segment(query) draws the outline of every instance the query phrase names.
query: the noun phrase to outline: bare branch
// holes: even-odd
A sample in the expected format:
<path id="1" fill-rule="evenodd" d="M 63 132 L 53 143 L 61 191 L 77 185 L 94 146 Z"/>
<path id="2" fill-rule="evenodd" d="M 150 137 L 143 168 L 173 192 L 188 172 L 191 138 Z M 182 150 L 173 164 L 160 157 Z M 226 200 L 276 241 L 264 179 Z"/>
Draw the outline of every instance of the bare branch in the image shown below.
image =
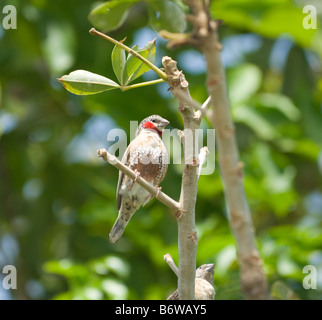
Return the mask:
<path id="1" fill-rule="evenodd" d="M 186 93 L 181 91 L 177 91 L 174 95 L 177 97 L 178 101 L 180 100 L 181 104 L 188 105 L 198 110 L 195 114 L 195 118 L 201 120 L 202 117 L 205 116 L 209 117 L 210 115 L 209 110 L 208 110 L 211 104 L 211 99 L 210 95 L 202 105 L 191 97 L 190 94 L 188 96 Z"/>
<path id="2" fill-rule="evenodd" d="M 210 95 L 202 105 L 200 109 L 201 110 L 203 115 L 206 114 L 206 113 L 209 108 L 211 104 L 211 97 Z"/>
<path id="3" fill-rule="evenodd" d="M 164 254 L 164 259 L 176 275 L 178 278 L 179 273 L 178 268 L 175 263 L 172 257 L 168 252 L 165 256 Z"/>
<path id="4" fill-rule="evenodd" d="M 183 209 L 184 214 L 178 219 L 178 238 L 179 260 L 178 291 L 180 300 L 191 300 L 195 299 L 195 275 L 196 263 L 197 241 L 195 226 L 195 207 L 197 195 L 197 168 L 196 164 L 198 163 L 196 150 L 193 149 L 194 147 L 190 140 L 185 136 L 182 140 L 185 151 L 184 168 L 182 179 L 181 193 L 179 202 Z M 178 108 L 183 118 L 185 135 L 189 131 L 194 142 L 196 129 L 200 128 L 200 119 L 196 114 L 188 88 L 188 84 L 182 72 L 177 69 L 177 63 L 169 57 L 163 57 L 162 62 L 166 73 L 168 77 L 168 81 L 171 91 L 178 101 Z M 187 159 L 187 148 L 191 148 L 191 155 L 192 159 Z"/>
<path id="5" fill-rule="evenodd" d="M 104 161 L 109 163 L 121 171 L 132 179 L 136 179 L 136 183 L 137 183 L 143 188 L 152 194 L 155 198 L 168 207 L 176 212 L 176 217 L 178 212 L 182 212 L 182 206 L 176 201 L 145 180 L 143 177 L 137 176 L 135 172 L 125 165 L 114 156 L 108 153 L 106 149 L 102 148 L 97 151 L 99 157 L 101 157 Z"/>
<path id="6" fill-rule="evenodd" d="M 179 46 L 186 45 L 197 45 L 196 41 L 192 38 L 190 33 L 172 33 L 166 30 L 162 30 L 158 33 L 164 38 L 170 40 L 167 45 L 168 48 L 173 49 Z"/>
<path id="7" fill-rule="evenodd" d="M 226 203 L 229 212 L 230 222 L 237 244 L 239 261 L 241 268 L 241 278 L 242 286 L 245 296 L 250 299 L 267 299 L 267 287 L 266 278 L 262 268 L 262 263 L 254 239 L 254 230 L 250 212 L 244 188 L 242 168 L 239 157 L 234 127 L 230 113 L 230 105 L 228 100 L 225 73 L 222 63 L 220 54 L 221 46 L 218 41 L 217 29 L 219 24 L 212 20 L 205 1 L 201 0 L 188 0 L 188 4 L 192 11 L 193 15 L 190 20 L 194 26 L 193 38 L 198 40 L 198 46 L 204 54 L 207 65 L 207 85 L 211 98 L 213 108 L 211 114 L 210 120 L 213 126 L 216 130 L 216 135 L 219 157 L 219 164 L 222 178 L 225 189 Z"/>
<path id="8" fill-rule="evenodd" d="M 193 107 L 195 109 L 202 111 L 202 105 L 191 97 L 189 93 L 188 95 L 186 92 L 178 90 L 174 93 L 173 91 L 173 93 L 176 97 L 181 103 L 182 104 Z"/>

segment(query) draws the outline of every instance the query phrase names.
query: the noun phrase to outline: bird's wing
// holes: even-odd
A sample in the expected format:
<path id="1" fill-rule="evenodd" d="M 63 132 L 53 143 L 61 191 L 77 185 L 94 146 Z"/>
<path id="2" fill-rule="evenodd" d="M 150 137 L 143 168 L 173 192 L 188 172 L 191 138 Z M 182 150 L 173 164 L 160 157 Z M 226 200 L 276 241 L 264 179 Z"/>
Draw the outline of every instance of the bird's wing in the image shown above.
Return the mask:
<path id="1" fill-rule="evenodd" d="M 166 299 L 169 300 L 179 300 L 179 296 L 178 289 L 177 289 Z"/>
<path id="2" fill-rule="evenodd" d="M 120 189 L 124 178 L 124 173 L 121 171 L 119 171 L 119 176 L 117 188 L 116 194 L 117 202 L 117 210 L 120 210 L 121 205 L 122 197 L 120 193 Z M 130 150 L 129 146 L 128 146 L 122 158 L 122 163 L 123 163 L 128 166 L 129 166 L 130 156 Z"/>
<path id="3" fill-rule="evenodd" d="M 161 170 L 161 174 L 158 178 L 157 184 L 160 184 L 163 180 L 165 177 L 168 167 L 168 155 L 167 150 L 163 142 L 161 141 L 162 144 L 161 149 L 161 153 L 159 159 L 159 163 L 162 164 L 163 168 L 163 170 Z"/>

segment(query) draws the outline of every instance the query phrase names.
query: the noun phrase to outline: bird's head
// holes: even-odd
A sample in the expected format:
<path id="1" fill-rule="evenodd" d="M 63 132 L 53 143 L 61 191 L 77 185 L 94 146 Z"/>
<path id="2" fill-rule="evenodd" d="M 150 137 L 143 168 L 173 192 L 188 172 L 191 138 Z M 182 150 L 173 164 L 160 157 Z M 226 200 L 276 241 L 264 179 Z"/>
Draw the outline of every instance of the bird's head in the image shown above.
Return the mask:
<path id="1" fill-rule="evenodd" d="M 208 281 L 209 283 L 213 284 L 214 278 L 214 264 L 205 264 L 201 266 L 196 270 L 196 278 L 201 278 Z"/>
<path id="2" fill-rule="evenodd" d="M 142 132 L 146 130 L 154 131 L 158 133 L 161 138 L 163 130 L 170 122 L 169 121 L 165 119 L 158 115 L 152 115 L 148 117 L 141 121 L 136 132 L 136 136 Z"/>

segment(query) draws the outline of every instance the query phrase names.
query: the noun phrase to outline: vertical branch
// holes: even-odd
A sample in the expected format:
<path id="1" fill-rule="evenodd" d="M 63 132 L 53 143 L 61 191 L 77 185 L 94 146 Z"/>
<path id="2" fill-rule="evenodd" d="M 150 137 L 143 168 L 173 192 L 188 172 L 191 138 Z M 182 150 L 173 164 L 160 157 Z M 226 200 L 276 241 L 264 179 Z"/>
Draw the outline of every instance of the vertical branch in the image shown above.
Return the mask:
<path id="1" fill-rule="evenodd" d="M 237 243 L 238 249 L 238 254 L 241 270 L 241 283 L 245 296 L 250 299 L 263 299 L 267 298 L 267 286 L 266 279 L 262 267 L 262 263 L 254 239 L 254 229 L 252 223 L 250 211 L 244 189 L 243 180 L 242 164 L 239 160 L 239 155 L 235 135 L 235 131 L 230 112 L 230 106 L 227 95 L 226 81 L 225 74 L 220 55 L 221 46 L 218 41 L 217 23 L 211 20 L 209 11 L 204 0 L 187 0 L 193 14 L 189 19 L 194 25 L 193 39 L 197 42 L 205 57 L 207 65 L 207 87 L 210 94 L 213 108 L 210 118 L 213 126 L 216 130 L 216 137 L 218 149 L 220 171 L 224 186 L 227 207 L 228 209 L 231 227 Z"/>
<path id="2" fill-rule="evenodd" d="M 178 289 L 180 300 L 191 300 L 195 299 L 195 274 L 196 264 L 197 242 L 197 236 L 195 228 L 195 207 L 197 195 L 197 187 L 198 153 L 197 146 L 194 145 L 196 130 L 200 125 L 200 119 L 195 113 L 188 88 L 188 83 L 185 79 L 184 75 L 177 68 L 176 62 L 169 57 L 163 57 L 162 61 L 172 93 L 177 99 L 179 106 L 179 110 L 183 118 L 184 126 L 184 137 L 183 141 L 184 153 L 184 170 L 182 178 L 181 194 L 179 203 L 183 209 L 181 214 L 178 218 L 178 239 L 179 261 Z"/>

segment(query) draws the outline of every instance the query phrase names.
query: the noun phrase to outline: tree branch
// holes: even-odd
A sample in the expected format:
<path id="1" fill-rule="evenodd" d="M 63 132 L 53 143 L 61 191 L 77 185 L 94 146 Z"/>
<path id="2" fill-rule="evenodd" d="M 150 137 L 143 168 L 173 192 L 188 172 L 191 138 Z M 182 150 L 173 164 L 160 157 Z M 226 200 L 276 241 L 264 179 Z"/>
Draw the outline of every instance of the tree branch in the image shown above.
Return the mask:
<path id="1" fill-rule="evenodd" d="M 267 299 L 267 287 L 266 278 L 262 268 L 262 263 L 254 239 L 254 230 L 250 212 L 243 184 L 243 178 L 242 165 L 239 160 L 239 156 L 235 134 L 235 130 L 230 113 L 230 106 L 227 95 L 226 81 L 224 69 L 221 60 L 220 52 L 221 46 L 218 41 L 217 29 L 218 25 L 215 21 L 211 20 L 209 11 L 203 0 L 188 0 L 188 3 L 193 13 L 191 20 L 194 27 L 193 37 L 199 42 L 198 46 L 204 54 L 207 65 L 207 85 L 211 98 L 213 109 L 210 118 L 211 123 L 216 130 L 216 137 L 218 149 L 220 170 L 225 190 L 226 204 L 228 209 L 231 227 L 237 243 L 239 261 L 241 269 L 241 280 L 243 291 L 246 297 L 250 299 Z"/>
<path id="2" fill-rule="evenodd" d="M 178 289 L 180 300 L 191 300 L 195 299 L 195 272 L 196 266 L 197 236 L 195 228 L 195 207 L 197 195 L 197 189 L 198 177 L 197 173 L 198 167 L 198 153 L 197 146 L 194 145 L 196 131 L 200 126 L 200 119 L 194 111 L 193 104 L 188 88 L 188 84 L 182 72 L 177 69 L 177 63 L 169 57 L 163 57 L 162 62 L 168 78 L 168 82 L 172 92 L 179 104 L 179 110 L 183 118 L 184 126 L 184 139 L 182 139 L 184 148 L 184 170 L 182 178 L 181 194 L 179 201 L 184 213 L 178 220 L 178 239 L 179 261 Z"/>
<path id="3" fill-rule="evenodd" d="M 203 116 L 207 116 L 208 114 L 208 110 L 211 104 L 211 97 L 210 95 L 202 105 L 200 108 L 201 113 L 201 117 Z"/>
<path id="4" fill-rule="evenodd" d="M 144 178 L 137 176 L 135 172 L 127 166 L 125 165 L 114 156 L 107 152 L 106 149 L 102 148 L 97 151 L 99 157 L 101 157 L 104 161 L 109 163 L 121 171 L 132 179 L 136 179 L 136 183 L 137 183 L 143 188 L 152 194 L 155 198 L 181 216 L 182 208 L 181 204 L 174 200 L 170 197 L 148 182 Z"/>
<path id="5" fill-rule="evenodd" d="M 178 269 L 178 268 L 175 263 L 172 257 L 168 252 L 165 256 L 164 254 L 164 259 L 176 275 L 178 277 L 179 272 Z"/>

